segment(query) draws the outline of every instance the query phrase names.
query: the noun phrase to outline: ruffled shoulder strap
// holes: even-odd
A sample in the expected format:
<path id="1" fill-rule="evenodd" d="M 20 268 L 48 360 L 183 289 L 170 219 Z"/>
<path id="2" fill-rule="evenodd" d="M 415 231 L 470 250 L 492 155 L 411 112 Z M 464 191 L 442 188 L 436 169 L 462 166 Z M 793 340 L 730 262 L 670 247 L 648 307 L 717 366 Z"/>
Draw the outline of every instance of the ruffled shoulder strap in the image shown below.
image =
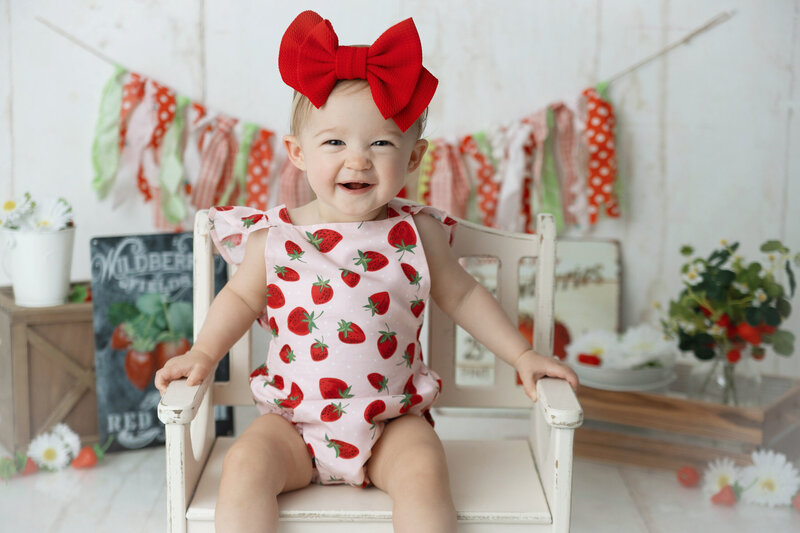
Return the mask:
<path id="1" fill-rule="evenodd" d="M 255 231 L 273 226 L 269 219 L 270 211 L 266 212 L 245 206 L 226 206 L 210 208 L 208 214 L 211 225 L 210 230 L 210 235 L 216 247 L 227 263 L 238 265 L 243 261 L 245 252 L 246 242 L 249 235 Z"/>
<path id="2" fill-rule="evenodd" d="M 452 246 L 453 241 L 457 224 L 457 220 L 438 208 L 413 202 L 400 198 L 396 198 L 389 202 L 388 219 L 397 216 L 401 216 L 401 212 L 405 212 L 414 215 L 420 213 L 424 213 L 429 215 L 436 220 L 439 221 L 449 236 L 449 244 Z"/>

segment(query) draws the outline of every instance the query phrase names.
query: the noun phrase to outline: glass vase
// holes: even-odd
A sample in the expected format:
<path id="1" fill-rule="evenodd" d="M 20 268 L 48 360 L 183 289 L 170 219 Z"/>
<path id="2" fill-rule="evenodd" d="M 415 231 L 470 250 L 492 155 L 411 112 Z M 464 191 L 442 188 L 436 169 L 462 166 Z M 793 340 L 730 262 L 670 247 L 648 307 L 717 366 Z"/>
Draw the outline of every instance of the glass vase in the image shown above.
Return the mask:
<path id="1" fill-rule="evenodd" d="M 694 366 L 689 376 L 688 393 L 691 398 L 702 401 L 723 404 L 740 407 L 751 407 L 761 405 L 761 376 L 757 361 L 748 353 L 735 363 L 728 362 L 724 354 L 717 354 L 713 359 L 700 362 Z"/>

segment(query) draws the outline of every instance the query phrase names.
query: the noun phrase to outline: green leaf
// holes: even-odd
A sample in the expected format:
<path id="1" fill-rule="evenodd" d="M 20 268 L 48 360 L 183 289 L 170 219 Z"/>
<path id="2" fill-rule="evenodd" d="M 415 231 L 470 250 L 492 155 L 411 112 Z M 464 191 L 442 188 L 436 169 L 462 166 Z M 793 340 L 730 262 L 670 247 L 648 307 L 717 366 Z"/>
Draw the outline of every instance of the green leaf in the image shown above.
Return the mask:
<path id="1" fill-rule="evenodd" d="M 725 249 L 714 251 L 709 257 L 708 261 L 709 265 L 716 267 L 722 264 L 730 257 L 730 253 Z"/>
<path id="2" fill-rule="evenodd" d="M 88 290 L 88 286 L 85 284 L 78 284 L 73 286 L 68 296 L 68 301 L 74 303 L 80 303 L 86 301 L 89 293 Z"/>
<path id="3" fill-rule="evenodd" d="M 690 246 L 689 245 L 685 245 L 680 248 L 680 254 L 685 256 L 689 256 L 693 254 L 694 253 L 694 249 Z"/>
<path id="4" fill-rule="evenodd" d="M 771 280 L 765 280 L 764 289 L 768 297 L 775 299 L 779 298 L 783 296 L 783 289 L 781 285 Z"/>
<path id="5" fill-rule="evenodd" d="M 783 318 L 787 318 L 791 313 L 792 308 L 791 304 L 788 300 L 784 298 L 779 298 L 776 303 L 776 308 L 779 313 Z"/>
<path id="6" fill-rule="evenodd" d="M 762 244 L 759 251 L 766 253 L 775 252 L 788 253 L 789 251 L 780 241 L 776 240 L 769 240 Z"/>
<path id="7" fill-rule="evenodd" d="M 124 322 L 132 321 L 140 315 L 140 311 L 135 306 L 128 302 L 114 302 L 109 306 L 108 319 L 112 326 L 116 326 Z"/>
<path id="8" fill-rule="evenodd" d="M 796 286 L 796 281 L 788 259 L 785 264 L 785 270 L 787 274 L 789 282 L 790 292 L 790 297 L 793 297 L 795 292 Z"/>
<path id="9" fill-rule="evenodd" d="M 158 293 L 148 293 L 141 296 L 137 299 L 136 306 L 142 313 L 150 315 L 156 315 L 163 312 L 163 306 L 166 300 L 162 294 Z"/>
<path id="10" fill-rule="evenodd" d="M 771 339 L 774 350 L 777 354 L 787 356 L 793 354 L 795 336 L 792 333 L 786 330 L 778 330 L 771 335 Z"/>
<path id="11" fill-rule="evenodd" d="M 739 246 L 739 244 L 740 243 L 736 242 L 730 245 L 729 244 L 729 248 L 732 253 L 735 253 Z"/>
<path id="12" fill-rule="evenodd" d="M 753 306 L 745 308 L 745 318 L 748 324 L 754 326 L 758 326 L 762 322 L 764 317 L 762 309 L 759 307 L 751 307 Z"/>
<path id="13" fill-rule="evenodd" d="M 732 271 L 723 269 L 716 272 L 714 276 L 714 282 L 727 288 L 736 280 L 736 274 Z"/>
<path id="14" fill-rule="evenodd" d="M 694 348 L 694 352 L 697 358 L 701 360 L 709 360 L 713 358 L 716 353 L 714 349 L 707 346 L 698 346 Z"/>
<path id="15" fill-rule="evenodd" d="M 776 308 L 770 307 L 766 307 L 764 310 L 764 319 L 767 325 L 771 326 L 776 327 L 780 324 L 782 320 L 780 315 Z"/>
<path id="16" fill-rule="evenodd" d="M 184 302 L 174 302 L 169 305 L 167 312 L 168 321 L 172 331 L 181 337 L 191 339 L 193 330 L 193 313 L 191 304 Z"/>

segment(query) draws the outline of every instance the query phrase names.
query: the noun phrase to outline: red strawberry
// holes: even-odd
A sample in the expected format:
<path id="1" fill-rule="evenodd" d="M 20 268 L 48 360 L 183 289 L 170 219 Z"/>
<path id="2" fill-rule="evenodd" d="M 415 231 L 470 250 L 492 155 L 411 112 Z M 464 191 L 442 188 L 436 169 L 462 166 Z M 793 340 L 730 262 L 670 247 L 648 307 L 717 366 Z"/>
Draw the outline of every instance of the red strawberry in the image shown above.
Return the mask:
<path id="1" fill-rule="evenodd" d="M 332 422 L 338 420 L 342 415 L 347 413 L 344 410 L 349 404 L 343 407 L 341 403 L 331 403 L 326 406 L 322 409 L 320 416 L 320 420 L 324 422 Z"/>
<path id="2" fill-rule="evenodd" d="M 740 350 L 736 349 L 732 349 L 727 352 L 726 357 L 729 362 L 733 364 L 737 363 L 741 358 L 741 354 Z"/>
<path id="3" fill-rule="evenodd" d="M 293 382 L 291 388 L 289 396 L 285 399 L 274 399 L 275 403 L 280 407 L 289 409 L 293 409 L 302 402 L 303 398 L 303 393 L 297 384 Z"/>
<path id="4" fill-rule="evenodd" d="M 422 402 L 423 399 L 421 395 L 408 392 L 404 394 L 404 398 L 401 401 L 402 406 L 399 412 L 402 414 L 404 414 L 410 410 L 414 406 Z"/>
<path id="5" fill-rule="evenodd" d="M 378 392 L 382 392 L 387 390 L 388 381 L 387 377 L 379 373 L 370 373 L 367 377 L 370 383 Z"/>
<path id="6" fill-rule="evenodd" d="M 265 215 L 262 212 L 257 214 L 251 215 L 246 217 L 242 217 L 243 228 L 249 228 L 264 218 Z"/>
<path id="7" fill-rule="evenodd" d="M 381 334 L 377 342 L 377 346 L 380 354 L 384 359 L 388 359 L 395 353 L 397 346 L 396 333 L 390 330 L 390 329 L 387 323 L 387 330 L 378 332 Z"/>
<path id="8" fill-rule="evenodd" d="M 387 210 L 387 218 L 393 218 L 399 216 L 399 214 L 394 208 L 390 207 L 388 207 Z"/>
<path id="9" fill-rule="evenodd" d="M 284 295 L 279 287 L 275 284 L 269 284 L 267 287 L 267 306 L 271 308 L 276 309 L 282 307 L 285 303 L 285 299 Z"/>
<path id="10" fill-rule="evenodd" d="M 266 364 L 262 364 L 255 369 L 251 372 L 250 377 L 251 380 L 256 377 L 260 375 L 265 375 L 269 374 L 267 369 Z"/>
<path id="11" fill-rule="evenodd" d="M 290 346 L 287 344 L 282 347 L 279 353 L 279 357 L 283 362 L 288 364 L 294 361 L 296 357 Z"/>
<path id="12" fill-rule="evenodd" d="M 392 246 L 396 248 L 396 252 L 400 252 L 400 260 L 402 260 L 404 253 L 407 252 L 413 253 L 417 243 L 417 236 L 412 226 L 406 221 L 401 221 L 391 228 L 388 234 L 388 241 Z"/>
<path id="13" fill-rule="evenodd" d="M 763 360 L 765 356 L 765 350 L 764 348 L 759 346 L 760 347 L 753 347 L 752 350 L 752 355 L 753 359 L 758 360 Z"/>
<path id="14" fill-rule="evenodd" d="M 415 343 L 410 343 L 407 347 L 403 355 L 403 361 L 397 364 L 400 365 L 405 364 L 410 368 L 413 363 L 415 353 L 416 345 Z"/>
<path id="15" fill-rule="evenodd" d="M 375 314 L 382 315 L 387 311 L 390 304 L 390 296 L 388 292 L 385 291 L 373 294 L 368 299 L 368 304 L 363 306 L 363 307 L 371 312 L 371 316 L 375 316 Z"/>
<path id="16" fill-rule="evenodd" d="M 793 497 L 792 502 L 792 504 L 795 509 L 799 512 L 800 512 L 800 492 L 799 492 Z"/>
<path id="17" fill-rule="evenodd" d="M 401 263 L 401 267 L 404 273 L 411 284 L 419 287 L 421 277 L 417 271 L 411 264 Z"/>
<path id="18" fill-rule="evenodd" d="M 32 474 L 39 470 L 38 465 L 30 457 L 26 457 L 25 463 L 23 467 L 19 472 L 19 476 L 24 476 Z"/>
<path id="19" fill-rule="evenodd" d="M 297 335 L 308 335 L 314 328 L 319 329 L 316 325 L 314 321 L 322 316 L 322 312 L 318 315 L 315 316 L 315 311 L 309 314 L 303 307 L 295 307 L 290 313 L 287 320 L 287 326 L 289 330 Z"/>
<path id="20" fill-rule="evenodd" d="M 410 375 L 404 387 L 404 393 L 409 393 L 414 394 L 417 392 L 416 388 L 413 383 L 414 374 Z"/>
<path id="21" fill-rule="evenodd" d="M 373 440 L 377 429 L 377 422 L 374 421 L 374 418 L 386 410 L 386 403 L 382 400 L 375 400 L 369 404 L 366 408 L 364 412 L 364 417 L 367 422 L 371 424 L 370 429 L 373 429 L 372 435 Z"/>
<path id="22" fill-rule="evenodd" d="M 327 377 L 319 379 L 319 388 L 323 399 L 330 399 L 351 398 L 354 396 L 350 393 L 351 387 L 341 379 Z"/>
<path id="23" fill-rule="evenodd" d="M 213 207 L 212 209 L 218 212 L 221 212 L 233 210 L 235 208 L 232 206 L 215 206 L 217 207 Z"/>
<path id="24" fill-rule="evenodd" d="M 291 220 L 289 216 L 288 209 L 285 207 L 279 211 L 279 218 L 283 221 L 289 224 L 292 224 Z"/>
<path id="25" fill-rule="evenodd" d="M 718 492 L 711 497 L 711 502 L 718 505 L 733 506 L 737 501 L 737 497 L 731 485 L 727 485 Z"/>
<path id="26" fill-rule="evenodd" d="M 289 267 L 279 266 L 275 266 L 274 268 L 277 275 L 279 279 L 290 282 L 298 281 L 300 278 L 299 274 L 293 269 Z"/>
<path id="27" fill-rule="evenodd" d="M 285 248 L 287 253 L 291 260 L 298 260 L 302 262 L 306 262 L 301 258 L 305 253 L 299 245 L 288 239 L 285 243 Z"/>
<path id="28" fill-rule="evenodd" d="M 308 240 L 316 249 L 322 253 L 330 252 L 342 239 L 342 235 L 334 230 L 326 229 L 321 229 L 316 231 L 312 234 L 311 232 L 306 232 L 306 236 Z"/>
<path id="29" fill-rule="evenodd" d="M 223 238 L 220 242 L 226 248 L 230 249 L 240 245 L 242 241 L 242 234 L 233 234 Z"/>
<path id="30" fill-rule="evenodd" d="M 357 447 L 349 443 L 335 439 L 329 439 L 327 435 L 324 436 L 328 447 L 335 450 L 337 458 L 349 459 L 355 457 L 360 453 Z"/>
<path id="31" fill-rule="evenodd" d="M 268 384 L 280 390 L 283 390 L 284 386 L 284 381 L 282 376 L 278 375 L 274 375 L 272 380 L 268 382 L 265 383 L 265 387 Z"/>
<path id="32" fill-rule="evenodd" d="M 365 335 L 362 329 L 357 324 L 343 320 L 341 320 L 338 324 L 339 339 L 344 343 L 351 344 L 357 344 L 365 341 Z"/>
<path id="33" fill-rule="evenodd" d="M 311 345 L 311 361 L 321 361 L 327 357 L 328 357 L 328 345 L 318 339 L 313 339 L 317 342 Z"/>
<path id="34" fill-rule="evenodd" d="M 415 317 L 419 317 L 424 310 L 425 306 L 425 302 L 421 299 L 416 299 L 410 302 L 411 305 L 410 308 L 412 312 Z"/>
<path id="35" fill-rule="evenodd" d="M 692 487 L 696 486 L 699 482 L 699 475 L 696 469 L 690 466 L 684 466 L 679 469 L 676 474 L 678 480 L 683 486 L 688 487 Z"/>
<path id="36" fill-rule="evenodd" d="M 313 302 L 318 305 L 320 305 L 328 302 L 333 298 L 334 292 L 330 285 L 330 280 L 323 280 L 321 276 L 317 275 L 318 281 L 312 284 L 311 294 Z"/>
<path id="37" fill-rule="evenodd" d="M 340 269 L 342 272 L 341 277 L 344 283 L 352 288 L 358 284 L 360 280 L 360 275 L 347 269 L 341 268 Z"/>
<path id="38" fill-rule="evenodd" d="M 756 327 L 752 326 L 746 322 L 741 322 L 737 327 L 736 331 L 740 338 L 749 343 L 755 346 L 761 344 L 761 333 Z"/>
<path id="39" fill-rule="evenodd" d="M 277 322 L 274 317 L 270 317 L 269 320 L 269 326 L 271 330 L 271 332 L 273 336 L 277 336 L 279 332 L 279 328 L 278 327 Z"/>
<path id="40" fill-rule="evenodd" d="M 388 265 L 388 259 L 383 254 L 373 251 L 369 251 L 363 252 L 358 250 L 359 258 L 353 258 L 356 266 L 362 266 L 365 271 L 377 271 Z"/>
<path id="41" fill-rule="evenodd" d="M 601 362 L 600 358 L 596 355 L 592 354 L 588 354 L 580 353 L 577 358 L 580 363 L 593 366 L 600 366 Z"/>

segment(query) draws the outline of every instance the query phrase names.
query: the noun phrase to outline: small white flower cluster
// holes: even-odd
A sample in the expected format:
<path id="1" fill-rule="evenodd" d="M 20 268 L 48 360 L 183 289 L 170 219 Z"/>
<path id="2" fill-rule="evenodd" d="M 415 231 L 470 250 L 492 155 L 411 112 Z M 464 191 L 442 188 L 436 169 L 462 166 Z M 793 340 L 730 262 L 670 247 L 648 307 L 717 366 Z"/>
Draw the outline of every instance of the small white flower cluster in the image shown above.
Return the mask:
<path id="1" fill-rule="evenodd" d="M 60 470 L 66 467 L 80 451 L 80 437 L 65 424 L 61 423 L 55 426 L 51 432 L 38 435 L 30 444 L 27 454 L 40 468 L 51 470 Z"/>
<path id="2" fill-rule="evenodd" d="M 716 494 L 727 486 L 736 487 L 741 493 L 741 499 L 745 502 L 769 506 L 769 507 L 791 505 L 793 496 L 800 490 L 800 475 L 792 463 L 788 461 L 785 455 L 771 450 L 758 450 L 751 453 L 753 465 L 738 468 L 730 458 L 718 459 L 710 463 L 704 473 L 703 491 L 708 495 Z"/>
<path id="3" fill-rule="evenodd" d="M 674 345 L 666 339 L 660 330 L 646 324 L 642 324 L 628 329 L 621 336 L 613 332 L 605 330 L 591 330 L 578 337 L 566 347 L 567 361 L 574 364 L 586 364 L 603 368 L 626 369 L 640 368 L 646 366 L 657 366 L 668 367 L 674 365 L 676 356 Z"/>
<path id="4" fill-rule="evenodd" d="M 58 231 L 73 225 L 72 206 L 63 198 L 46 198 L 39 202 L 34 201 L 30 193 L 26 192 L 21 197 L 14 200 L 8 200 L 0 204 L 0 227 L 15 230 L 38 231 Z"/>

